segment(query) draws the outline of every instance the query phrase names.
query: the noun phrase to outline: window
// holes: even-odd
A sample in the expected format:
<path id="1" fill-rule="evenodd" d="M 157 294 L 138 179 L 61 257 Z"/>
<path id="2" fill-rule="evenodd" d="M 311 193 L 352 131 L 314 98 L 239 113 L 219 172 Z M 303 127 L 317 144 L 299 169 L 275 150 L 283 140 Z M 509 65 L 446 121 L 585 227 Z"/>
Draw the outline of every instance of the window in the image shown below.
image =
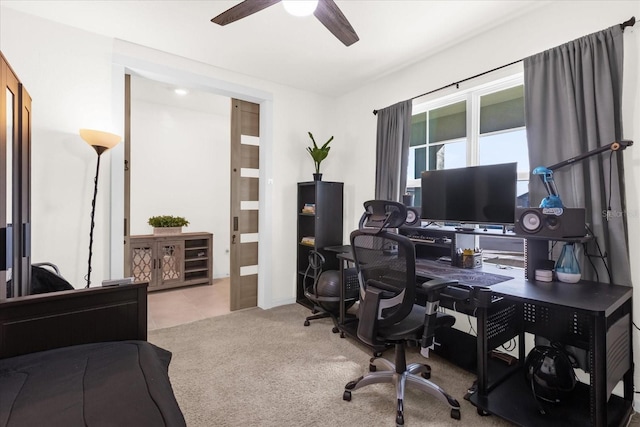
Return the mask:
<path id="1" fill-rule="evenodd" d="M 528 206 L 528 190 L 529 168 L 524 111 L 524 93 L 523 74 L 514 76 L 418 105 L 414 105 L 413 110 L 412 125 L 407 182 L 407 192 L 414 195 L 414 206 L 420 206 L 420 179 L 422 171 L 457 168 L 469 166 L 516 162 L 518 166 L 518 181 L 517 186 L 518 206 Z"/>

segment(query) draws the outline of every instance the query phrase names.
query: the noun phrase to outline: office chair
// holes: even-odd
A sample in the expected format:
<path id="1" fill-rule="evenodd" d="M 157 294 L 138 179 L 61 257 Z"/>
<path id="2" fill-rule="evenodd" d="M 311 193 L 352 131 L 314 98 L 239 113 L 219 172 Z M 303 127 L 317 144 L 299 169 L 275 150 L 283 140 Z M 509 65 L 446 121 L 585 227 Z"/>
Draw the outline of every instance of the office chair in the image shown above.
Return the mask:
<path id="1" fill-rule="evenodd" d="M 339 325 L 338 316 L 340 308 L 340 286 L 344 286 L 344 292 L 343 301 L 346 310 L 354 304 L 358 297 L 358 292 L 359 286 L 354 269 L 344 269 L 344 276 L 341 281 L 339 270 L 327 270 L 323 271 L 322 268 L 326 261 L 324 255 L 312 249 L 309 254 L 308 259 L 308 265 L 303 278 L 304 288 L 304 295 L 313 305 L 312 312 L 313 314 L 305 319 L 304 326 L 309 326 L 311 320 L 330 317 L 334 324 L 331 332 L 335 333 L 339 332 Z"/>
<path id="2" fill-rule="evenodd" d="M 439 279 L 420 284 L 416 283 L 415 260 L 415 249 L 410 239 L 389 230 L 401 226 L 406 219 L 406 207 L 396 202 L 376 200 L 365 202 L 365 212 L 360 222 L 360 228 L 352 232 L 350 238 L 360 282 L 360 294 L 359 321 L 357 335 L 365 343 L 371 346 L 395 346 L 395 364 L 378 356 L 370 360 L 370 373 L 346 384 L 342 399 L 350 401 L 352 392 L 368 385 L 378 383 L 391 383 L 396 385 L 397 404 L 396 425 L 404 425 L 403 405 L 405 386 L 412 385 L 444 402 L 451 408 L 451 418 L 460 419 L 460 404 L 437 385 L 428 380 L 431 369 L 427 364 L 406 364 L 405 347 L 408 343 L 419 343 L 424 351 L 433 345 L 435 327 L 452 326 L 455 320 L 452 316 L 438 313 L 439 295 L 444 288 L 458 282 Z M 426 308 L 415 304 L 417 291 L 426 294 Z M 382 365 L 386 370 L 378 372 L 376 364 Z"/>
<path id="3" fill-rule="evenodd" d="M 55 264 L 48 262 L 42 262 L 40 263 L 32 263 L 31 269 L 30 295 L 67 290 L 74 290 L 74 288 L 60 273 L 59 269 Z M 13 295 L 13 288 L 11 285 L 11 280 L 8 280 L 6 297 L 10 299 Z"/>

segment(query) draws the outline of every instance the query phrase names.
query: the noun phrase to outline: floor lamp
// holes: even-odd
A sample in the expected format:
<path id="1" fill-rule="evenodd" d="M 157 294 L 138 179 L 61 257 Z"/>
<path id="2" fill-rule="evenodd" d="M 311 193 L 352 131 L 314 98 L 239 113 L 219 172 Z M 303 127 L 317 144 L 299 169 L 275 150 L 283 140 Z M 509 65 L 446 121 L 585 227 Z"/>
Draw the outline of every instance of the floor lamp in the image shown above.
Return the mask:
<path id="1" fill-rule="evenodd" d="M 91 267 L 92 255 L 93 233 L 95 223 L 94 222 L 96 199 L 98 187 L 98 181 L 101 155 L 107 150 L 112 148 L 118 144 L 121 140 L 120 136 L 114 134 L 101 131 L 86 129 L 80 129 L 80 135 L 96 152 L 98 157 L 97 161 L 96 172 L 94 180 L 94 190 L 92 202 L 90 230 L 89 246 L 88 269 L 86 277 L 86 288 L 89 288 L 91 281 L 90 277 L 92 269 Z"/>

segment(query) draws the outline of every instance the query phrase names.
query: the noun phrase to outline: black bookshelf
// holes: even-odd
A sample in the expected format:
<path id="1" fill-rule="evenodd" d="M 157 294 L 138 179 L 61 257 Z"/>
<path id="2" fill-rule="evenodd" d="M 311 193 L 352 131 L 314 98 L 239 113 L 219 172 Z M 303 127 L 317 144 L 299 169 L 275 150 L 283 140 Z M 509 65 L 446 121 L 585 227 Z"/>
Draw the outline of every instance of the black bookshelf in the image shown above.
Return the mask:
<path id="1" fill-rule="evenodd" d="M 311 304 L 304 295 L 304 275 L 308 265 L 308 257 L 311 250 L 320 251 L 325 257 L 327 263 L 323 266 L 324 270 L 332 269 L 339 270 L 339 264 L 335 252 L 325 251 L 325 247 L 342 245 L 343 239 L 343 182 L 313 181 L 298 183 L 297 204 L 297 283 L 296 302 L 311 308 Z M 313 205 L 313 210 L 309 209 Z"/>

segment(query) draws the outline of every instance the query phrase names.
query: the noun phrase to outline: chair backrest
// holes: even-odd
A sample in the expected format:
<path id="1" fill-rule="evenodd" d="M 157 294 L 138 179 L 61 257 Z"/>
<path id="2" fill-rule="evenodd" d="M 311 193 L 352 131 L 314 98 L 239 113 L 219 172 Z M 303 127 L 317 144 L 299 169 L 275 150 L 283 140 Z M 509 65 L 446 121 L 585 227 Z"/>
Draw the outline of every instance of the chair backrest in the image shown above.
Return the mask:
<path id="1" fill-rule="evenodd" d="M 402 203 L 383 200 L 371 200 L 364 202 L 365 210 L 359 222 L 359 230 L 368 230 L 371 232 L 376 232 L 399 227 L 405 223 L 407 212 L 406 208 Z"/>
<path id="2" fill-rule="evenodd" d="M 351 233 L 351 243 L 361 286 L 361 294 L 366 300 L 366 290 L 372 287 L 382 291 L 380 304 L 378 308 L 377 318 L 379 327 L 396 323 L 408 315 L 412 309 L 415 299 L 415 251 L 413 243 L 404 236 L 384 231 L 372 235 L 359 229 Z"/>
<path id="3" fill-rule="evenodd" d="M 405 318 L 412 310 L 415 300 L 416 285 L 415 280 L 415 249 L 413 243 L 406 237 L 389 231 L 389 229 L 398 227 L 404 223 L 406 216 L 406 208 L 397 202 L 381 201 L 365 201 L 365 213 L 360 222 L 360 228 L 351 233 L 350 239 L 361 288 L 361 308 L 358 336 L 367 344 L 377 344 L 376 336 L 379 328 L 394 324 Z"/>

